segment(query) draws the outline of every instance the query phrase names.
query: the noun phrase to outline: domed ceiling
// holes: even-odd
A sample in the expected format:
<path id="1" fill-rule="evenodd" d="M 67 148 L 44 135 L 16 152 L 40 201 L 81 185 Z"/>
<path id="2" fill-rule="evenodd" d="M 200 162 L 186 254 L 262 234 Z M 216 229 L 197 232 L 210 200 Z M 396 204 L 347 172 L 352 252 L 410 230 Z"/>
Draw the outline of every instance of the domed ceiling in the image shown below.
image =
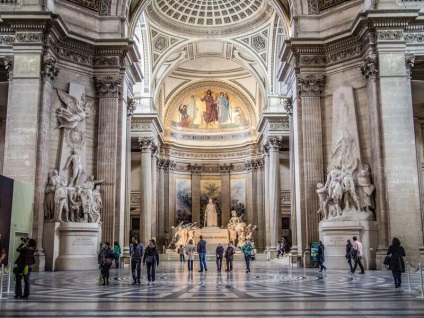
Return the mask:
<path id="1" fill-rule="evenodd" d="M 148 17 L 173 30 L 189 34 L 224 34 L 233 33 L 260 24 L 264 21 L 269 18 L 265 13 L 267 9 L 267 1 L 257 0 L 162 0 L 152 1 L 147 10 Z"/>

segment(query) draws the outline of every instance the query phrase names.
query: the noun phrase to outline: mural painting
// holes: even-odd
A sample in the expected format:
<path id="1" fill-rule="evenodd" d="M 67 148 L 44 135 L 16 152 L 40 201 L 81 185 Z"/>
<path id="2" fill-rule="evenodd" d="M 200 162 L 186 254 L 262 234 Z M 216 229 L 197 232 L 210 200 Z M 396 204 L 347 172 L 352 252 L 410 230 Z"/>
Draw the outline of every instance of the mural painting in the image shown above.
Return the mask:
<path id="1" fill-rule="evenodd" d="M 245 176 L 240 178 L 231 178 L 230 183 L 231 206 L 231 210 L 235 210 L 237 212 L 237 216 L 240 217 L 244 217 L 245 213 L 246 205 L 246 180 Z"/>
<path id="2" fill-rule="evenodd" d="M 221 209 L 222 205 L 221 186 L 221 179 L 215 179 L 209 178 L 207 179 L 201 179 L 201 186 L 200 209 L 200 213 L 201 227 L 205 226 L 204 225 L 204 221 L 205 211 L 206 207 L 209 202 L 209 199 L 211 199 L 215 206 L 218 218 L 218 226 L 222 226 L 222 214 Z"/>
<path id="3" fill-rule="evenodd" d="M 176 181 L 176 224 L 180 224 L 181 222 L 188 223 L 192 223 L 192 209 L 191 211 L 192 206 L 191 183 L 191 179 L 185 179 L 177 178 Z"/>
<path id="4" fill-rule="evenodd" d="M 250 124 L 248 113 L 244 104 L 234 95 L 224 90 L 212 89 L 206 89 L 202 88 L 192 92 L 183 98 L 172 115 L 172 128 L 195 130 L 201 129 L 236 130 L 242 130 L 248 128 Z"/>

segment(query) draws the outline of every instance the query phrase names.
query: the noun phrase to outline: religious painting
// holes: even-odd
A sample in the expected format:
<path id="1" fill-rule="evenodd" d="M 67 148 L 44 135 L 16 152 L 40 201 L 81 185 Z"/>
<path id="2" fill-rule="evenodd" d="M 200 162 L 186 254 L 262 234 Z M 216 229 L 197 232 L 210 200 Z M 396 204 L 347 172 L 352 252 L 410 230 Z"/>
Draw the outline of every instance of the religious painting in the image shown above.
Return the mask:
<path id="1" fill-rule="evenodd" d="M 209 178 L 207 179 L 201 179 L 201 185 L 200 183 L 201 188 L 200 195 L 201 193 L 200 202 L 200 219 L 201 227 L 203 227 L 205 223 L 205 210 L 210 198 L 215 206 L 218 218 L 218 226 L 221 226 L 222 222 L 222 215 L 221 211 L 222 203 L 222 197 L 221 178 Z"/>
<path id="2" fill-rule="evenodd" d="M 192 223 L 192 204 L 191 183 L 191 179 L 185 178 L 176 178 L 176 224 L 180 224 L 181 222 L 188 223 Z"/>
<path id="3" fill-rule="evenodd" d="M 246 106 L 242 100 L 234 94 L 222 88 L 202 88 L 191 92 L 182 98 L 176 101 L 177 105 L 172 115 L 172 120 L 171 125 L 174 129 L 185 130 L 217 130 L 221 131 L 242 130 L 249 128 L 251 124 Z"/>
<path id="4" fill-rule="evenodd" d="M 246 210 L 246 177 L 242 177 L 238 178 L 231 178 L 230 182 L 230 186 L 231 210 L 235 210 L 237 212 L 237 216 L 240 217 L 244 217 Z"/>

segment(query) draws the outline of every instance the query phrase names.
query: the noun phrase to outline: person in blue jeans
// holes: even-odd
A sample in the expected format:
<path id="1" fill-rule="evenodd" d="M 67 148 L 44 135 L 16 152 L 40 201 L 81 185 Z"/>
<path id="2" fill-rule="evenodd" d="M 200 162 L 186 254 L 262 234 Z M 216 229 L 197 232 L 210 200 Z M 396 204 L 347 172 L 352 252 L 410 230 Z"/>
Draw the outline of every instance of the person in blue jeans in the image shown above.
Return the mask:
<path id="1" fill-rule="evenodd" d="M 246 268 L 246 273 L 250 273 L 250 263 L 253 247 L 250 241 L 251 240 L 247 240 L 243 246 L 242 245 L 241 251 L 244 255 L 247 269 Z"/>
<path id="2" fill-rule="evenodd" d="M 203 272 L 203 267 L 207 272 L 206 257 L 206 241 L 203 240 L 203 236 L 201 235 L 200 234 L 199 239 L 200 239 L 197 245 L 197 252 L 199 255 L 200 266 L 200 270 L 197 272 Z"/>

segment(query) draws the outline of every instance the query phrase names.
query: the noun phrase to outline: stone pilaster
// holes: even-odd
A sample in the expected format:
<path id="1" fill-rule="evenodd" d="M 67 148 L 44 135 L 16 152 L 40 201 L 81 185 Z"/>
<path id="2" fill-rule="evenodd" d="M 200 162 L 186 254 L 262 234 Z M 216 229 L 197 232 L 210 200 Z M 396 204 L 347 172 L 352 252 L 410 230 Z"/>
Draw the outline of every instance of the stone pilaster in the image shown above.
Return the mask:
<path id="1" fill-rule="evenodd" d="M 102 241 L 113 241 L 115 237 L 118 233 L 115 233 L 115 215 L 117 168 L 117 150 L 118 124 L 119 102 L 118 100 L 122 78 L 117 76 L 107 76 L 103 77 L 95 77 L 95 83 L 99 100 L 99 113 L 98 134 L 97 157 L 97 179 L 106 179 L 102 186 L 101 191 L 103 203 L 102 218 Z"/>
<path id="2" fill-rule="evenodd" d="M 140 237 L 142 244 L 147 244 L 151 238 L 152 230 L 152 212 L 151 214 L 152 206 L 152 179 L 151 181 L 152 173 L 152 152 L 153 138 L 141 137 L 140 136 L 139 141 L 141 152 L 141 197 L 140 204 L 141 202 L 140 211 Z"/>
<path id="3" fill-rule="evenodd" d="M 134 100 L 130 99 L 127 99 L 127 110 L 126 133 L 126 163 L 125 170 L 126 178 L 125 201 L 125 207 L 124 230 L 124 237 L 123 252 L 126 257 L 129 253 L 130 235 L 129 235 L 131 223 L 130 211 L 131 191 L 131 123 L 134 112 L 136 108 Z"/>
<path id="4" fill-rule="evenodd" d="M 0 174 L 3 174 L 3 165 L 4 157 L 5 141 L 6 123 L 6 119 L 4 118 L 0 118 Z"/>
<path id="5" fill-rule="evenodd" d="M 175 161 L 170 161 L 169 164 L 169 195 L 168 193 L 169 200 L 168 204 L 169 208 L 168 212 L 169 218 L 168 228 L 170 229 L 171 227 L 176 225 L 176 221 L 175 200 L 175 177 L 174 172 L 176 165 Z"/>
<path id="6" fill-rule="evenodd" d="M 271 223 L 270 214 L 270 188 L 269 184 L 270 176 L 270 162 L 269 155 L 270 153 L 269 146 L 267 143 L 263 146 L 264 162 L 264 216 L 265 224 L 264 228 L 265 238 L 265 244 L 266 248 L 270 248 L 271 246 L 270 234 L 271 232 L 270 221 Z"/>
<path id="7" fill-rule="evenodd" d="M 312 241 L 317 241 L 319 237 L 318 226 L 319 222 L 318 209 L 318 197 L 316 193 L 316 185 L 324 179 L 322 130 L 320 97 L 322 88 L 325 82 L 325 76 L 309 75 L 303 76 L 299 75 L 297 79 L 301 98 L 301 113 L 302 121 L 301 121 L 303 145 L 303 162 L 304 176 L 303 193 L 305 205 L 305 227 L 307 236 L 305 245 Z"/>
<path id="8" fill-rule="evenodd" d="M 164 223 L 165 231 L 168 231 L 170 235 L 171 233 L 171 227 L 170 223 L 169 211 L 170 201 L 169 197 L 170 197 L 169 193 L 170 177 L 170 171 L 169 167 L 170 161 L 166 160 L 163 168 L 164 172 Z"/>
<path id="9" fill-rule="evenodd" d="M 45 191 L 47 180 L 49 165 L 50 132 L 51 126 L 50 120 L 51 110 L 51 98 L 53 87 L 51 83 L 57 75 L 59 70 L 56 66 L 56 60 L 49 54 L 45 54 L 43 58 L 43 69 L 41 72 L 42 77 L 41 94 L 41 102 L 38 117 L 39 126 L 38 129 L 37 154 L 37 159 L 35 180 L 34 199 L 33 236 L 37 241 L 37 251 L 35 255 L 37 261 L 34 267 L 35 271 L 45 271 L 45 256 L 43 248 L 44 211 Z"/>
<path id="10" fill-rule="evenodd" d="M 264 162 L 263 158 L 258 160 L 257 183 L 256 191 L 257 203 L 257 211 L 258 219 L 257 224 L 258 230 L 255 234 L 256 238 L 255 245 L 257 249 L 262 250 L 265 248 L 265 225 L 264 192 Z"/>
<path id="11" fill-rule="evenodd" d="M 157 168 L 157 160 L 158 146 L 154 144 L 152 147 L 151 170 L 152 175 L 151 176 L 152 197 L 151 212 L 151 236 L 157 240 L 158 236 L 158 226 L 157 203 Z"/>
<path id="12" fill-rule="evenodd" d="M 158 174 L 159 172 L 158 183 L 158 211 L 157 218 L 158 230 L 157 234 L 158 246 L 161 247 L 165 244 L 164 238 L 165 230 L 171 230 L 166 228 L 165 227 L 165 189 L 164 174 L 167 167 L 167 161 L 163 159 L 159 159 L 157 162 Z"/>
<path id="13" fill-rule="evenodd" d="M 270 136 L 272 137 L 268 137 L 269 151 L 269 199 L 270 205 L 269 210 L 270 230 L 269 234 L 270 238 L 270 247 L 275 248 L 277 244 L 279 238 L 281 238 L 281 211 L 280 188 L 280 173 L 279 150 L 281 142 L 281 139 L 275 136 Z"/>
<path id="14" fill-rule="evenodd" d="M 228 164 L 224 164 L 219 166 L 219 170 L 221 174 L 221 185 L 222 201 L 221 214 L 222 212 L 221 219 L 221 224 L 217 225 L 225 226 L 227 225 L 230 219 L 230 214 L 231 204 L 230 199 L 231 201 L 230 192 L 230 176 L 231 166 Z M 200 194 L 199 197 L 200 199 Z"/>
<path id="15" fill-rule="evenodd" d="M 252 165 L 251 176 L 251 187 L 252 189 L 248 191 L 252 195 L 251 204 L 252 205 L 251 218 L 248 223 L 250 223 L 257 226 L 258 222 L 258 199 L 256 194 L 257 190 L 257 179 L 259 171 L 259 165 L 257 160 L 252 160 L 251 165 Z"/>
<path id="16" fill-rule="evenodd" d="M 198 164 L 192 164 L 194 165 L 190 165 L 191 177 L 191 184 L 192 206 L 192 221 L 194 224 L 195 222 L 198 227 L 200 227 L 200 192 L 200 179 L 202 171 L 202 166 Z"/>

